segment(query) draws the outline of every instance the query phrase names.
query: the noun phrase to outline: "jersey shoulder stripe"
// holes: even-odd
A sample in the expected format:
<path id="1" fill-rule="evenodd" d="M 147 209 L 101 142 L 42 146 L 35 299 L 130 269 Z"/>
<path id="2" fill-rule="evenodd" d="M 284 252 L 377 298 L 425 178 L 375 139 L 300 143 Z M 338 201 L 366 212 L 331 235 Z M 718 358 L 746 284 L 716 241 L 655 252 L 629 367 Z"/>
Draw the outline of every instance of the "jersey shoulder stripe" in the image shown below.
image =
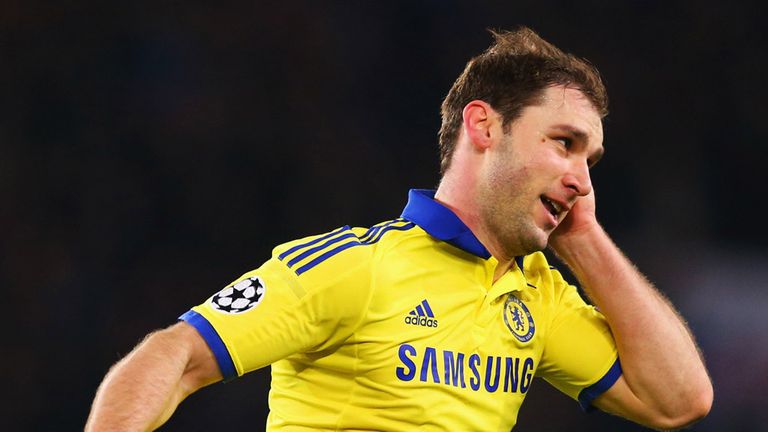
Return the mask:
<path id="1" fill-rule="evenodd" d="M 343 251 L 352 247 L 358 246 L 362 245 L 358 242 L 353 240 L 353 242 L 349 242 L 335 248 L 327 251 L 302 266 L 297 268 L 295 271 L 298 276 L 313 268 L 319 264 L 338 254 Z"/>
<path id="2" fill-rule="evenodd" d="M 301 241 L 278 255 L 278 259 L 299 275 L 315 267 L 319 264 L 337 254 L 352 247 L 360 246 L 361 244 L 358 238 L 349 226 L 344 226 L 324 235 L 317 236 L 307 241 Z"/>
<path id="3" fill-rule="evenodd" d="M 347 240 L 353 240 L 350 242 L 344 243 L 344 245 L 350 245 L 354 246 L 359 245 L 359 241 L 353 232 L 348 231 L 338 233 L 338 234 L 327 239 L 323 242 L 313 247 L 308 247 L 303 249 L 286 263 L 289 268 L 291 268 L 311 255 Z"/>
<path id="4" fill-rule="evenodd" d="M 299 250 L 316 244 L 331 237 L 332 237 L 340 232 L 351 229 L 349 226 L 344 226 L 324 235 L 316 236 L 311 240 L 306 242 L 300 243 L 292 247 L 278 255 L 278 259 L 283 260 L 288 256 Z"/>
<path id="5" fill-rule="evenodd" d="M 383 236 L 387 232 L 395 230 L 400 231 L 406 231 L 416 226 L 416 224 L 401 218 L 396 219 L 378 224 L 368 229 L 365 234 L 360 237 L 361 243 L 369 245 L 377 243 Z"/>
<path id="6" fill-rule="evenodd" d="M 336 255 L 348 249 L 359 246 L 372 245 L 380 241 L 387 232 L 394 231 L 405 231 L 417 226 L 412 222 L 399 218 L 375 225 L 368 229 L 361 235 L 356 235 L 355 230 L 359 233 L 361 229 L 353 229 L 348 226 L 344 226 L 328 233 L 301 240 L 291 246 L 286 250 L 277 254 L 277 258 L 299 276 L 321 264 Z"/>

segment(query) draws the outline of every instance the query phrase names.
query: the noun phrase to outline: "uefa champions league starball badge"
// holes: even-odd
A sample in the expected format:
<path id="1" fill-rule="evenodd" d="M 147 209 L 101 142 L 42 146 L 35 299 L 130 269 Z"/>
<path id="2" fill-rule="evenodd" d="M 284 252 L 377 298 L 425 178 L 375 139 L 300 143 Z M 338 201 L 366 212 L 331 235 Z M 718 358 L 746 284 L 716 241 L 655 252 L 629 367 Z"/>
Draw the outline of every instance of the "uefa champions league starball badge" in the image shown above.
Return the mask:
<path id="1" fill-rule="evenodd" d="M 225 288 L 218 293 L 211 297 L 210 302 L 214 309 L 223 313 L 232 314 L 239 314 L 250 310 L 261 302 L 265 294 L 266 288 L 263 282 L 258 276 L 253 276 L 242 280 Z"/>

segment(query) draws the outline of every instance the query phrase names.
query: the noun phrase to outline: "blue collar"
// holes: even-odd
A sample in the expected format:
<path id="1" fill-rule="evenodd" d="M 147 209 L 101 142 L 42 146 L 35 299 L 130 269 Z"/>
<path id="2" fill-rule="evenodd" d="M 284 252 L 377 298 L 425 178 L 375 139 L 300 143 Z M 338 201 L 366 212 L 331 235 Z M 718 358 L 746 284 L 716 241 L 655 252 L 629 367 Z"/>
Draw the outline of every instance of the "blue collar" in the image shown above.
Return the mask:
<path id="1" fill-rule="evenodd" d="M 492 256 L 472 232 L 459 218 L 454 212 L 434 199 L 435 191 L 422 189 L 410 189 L 408 202 L 402 213 L 401 217 L 417 224 L 429 234 L 438 239 L 484 259 L 488 259 Z"/>
<path id="2" fill-rule="evenodd" d="M 472 232 L 459 218 L 453 211 L 434 199 L 435 191 L 423 189 L 410 189 L 408 203 L 400 216 L 417 224 L 429 234 L 438 239 L 484 259 L 489 259 L 491 254 Z M 519 269 L 523 270 L 523 256 L 519 256 L 514 258 Z"/>

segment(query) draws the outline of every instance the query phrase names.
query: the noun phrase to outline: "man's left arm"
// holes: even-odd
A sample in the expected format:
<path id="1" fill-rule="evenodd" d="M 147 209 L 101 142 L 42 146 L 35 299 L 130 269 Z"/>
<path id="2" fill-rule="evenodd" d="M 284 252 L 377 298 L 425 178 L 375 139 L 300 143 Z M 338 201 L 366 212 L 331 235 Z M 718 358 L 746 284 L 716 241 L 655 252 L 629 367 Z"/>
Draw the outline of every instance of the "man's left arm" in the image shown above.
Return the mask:
<path id="1" fill-rule="evenodd" d="M 550 246 L 570 268 L 590 298 L 606 318 L 616 343 L 623 371 L 623 375 L 612 387 L 592 402 L 598 408 L 648 426 L 660 429 L 677 429 L 693 423 L 708 414 L 713 398 L 713 389 L 701 356 L 689 329 L 669 301 L 659 292 L 648 281 L 624 255 L 598 223 L 594 215 L 594 197 L 592 193 L 577 202 L 568 216 L 550 239 Z"/>

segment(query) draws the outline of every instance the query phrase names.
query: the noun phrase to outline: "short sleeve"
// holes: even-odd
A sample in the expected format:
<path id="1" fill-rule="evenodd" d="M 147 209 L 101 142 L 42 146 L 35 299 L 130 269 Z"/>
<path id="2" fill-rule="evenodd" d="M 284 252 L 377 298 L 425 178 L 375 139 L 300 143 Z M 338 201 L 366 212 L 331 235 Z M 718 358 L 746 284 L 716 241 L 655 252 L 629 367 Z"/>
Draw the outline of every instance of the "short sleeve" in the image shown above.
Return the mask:
<path id="1" fill-rule="evenodd" d="M 273 257 L 257 269 L 245 274 L 229 285 L 180 317 L 198 330 L 214 353 L 226 381 L 297 353 L 306 353 L 325 349 L 343 341 L 351 335 L 361 320 L 370 299 L 369 261 L 364 248 L 350 248 L 316 263 L 311 270 L 298 273 L 285 258 L 285 251 L 302 245 L 301 240 L 275 249 Z"/>
<path id="2" fill-rule="evenodd" d="M 567 284 L 557 270 L 551 270 L 557 300 L 541 361 L 537 374 L 564 393 L 577 400 L 585 410 L 589 409 L 593 400 L 611 387 L 622 374 L 615 343 L 609 327 L 603 315 L 594 307 L 588 304 L 583 300 L 574 286 Z"/>

